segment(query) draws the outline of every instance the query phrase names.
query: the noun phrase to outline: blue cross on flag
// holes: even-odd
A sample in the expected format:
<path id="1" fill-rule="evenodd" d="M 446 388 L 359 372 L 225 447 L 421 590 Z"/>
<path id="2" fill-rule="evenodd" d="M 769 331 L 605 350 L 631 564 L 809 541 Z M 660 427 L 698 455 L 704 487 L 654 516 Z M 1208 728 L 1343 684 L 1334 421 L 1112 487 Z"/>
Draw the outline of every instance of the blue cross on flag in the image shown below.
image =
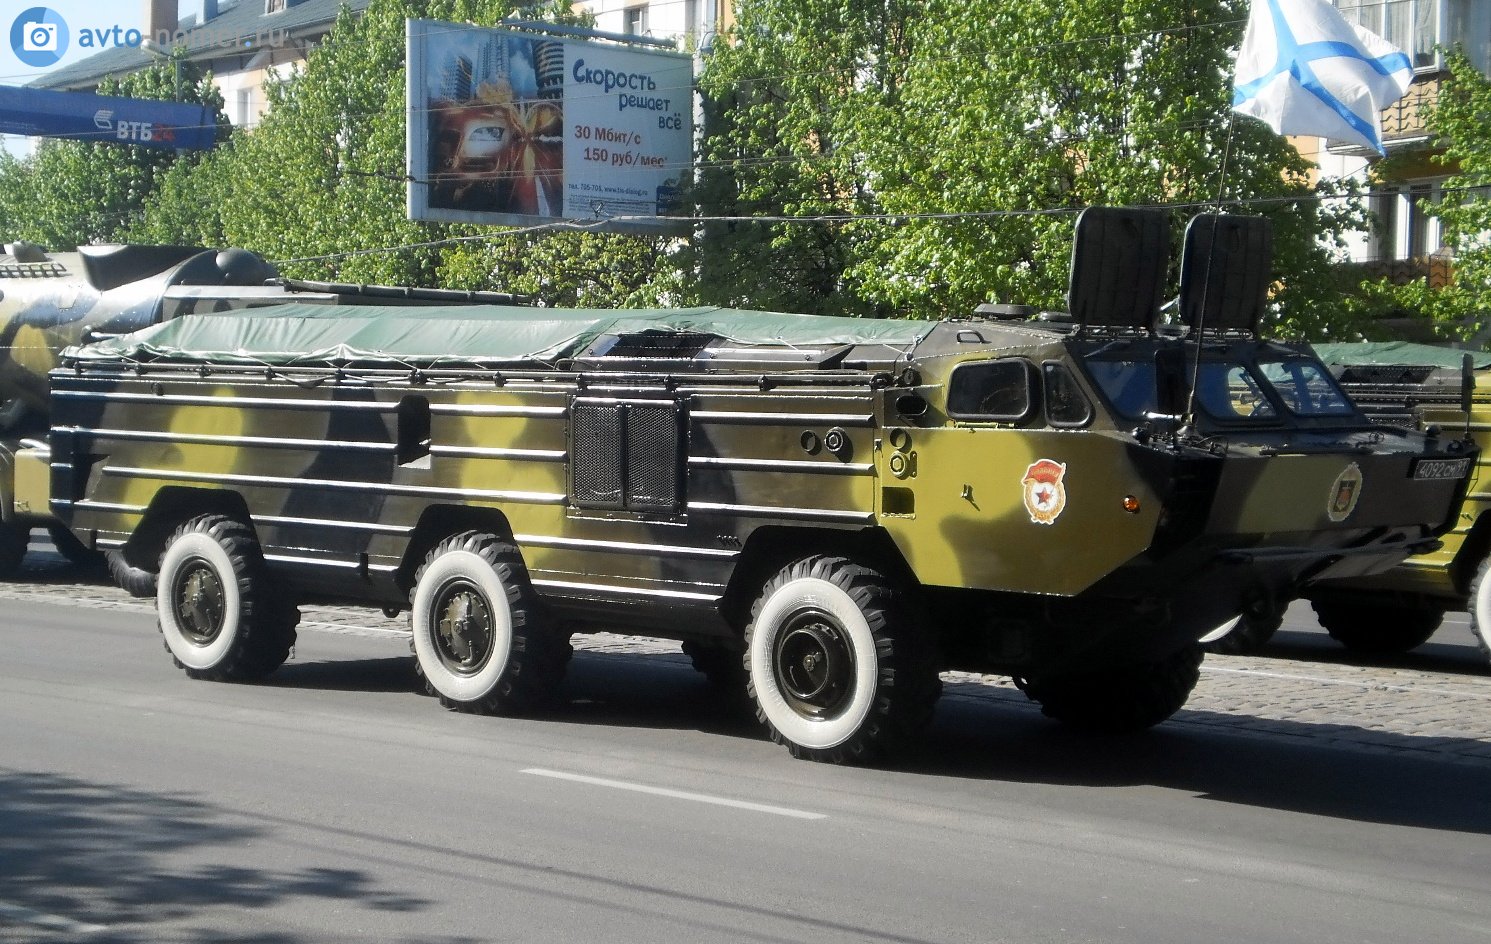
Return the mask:
<path id="1" fill-rule="evenodd" d="M 1381 37 L 1346 20 L 1340 12 L 1324 0 L 1253 0 L 1248 24 L 1236 62 L 1233 109 L 1262 120 L 1280 134 L 1309 135 L 1363 145 L 1381 153 L 1380 113 L 1404 95 L 1412 79 L 1412 64 L 1406 54 Z"/>

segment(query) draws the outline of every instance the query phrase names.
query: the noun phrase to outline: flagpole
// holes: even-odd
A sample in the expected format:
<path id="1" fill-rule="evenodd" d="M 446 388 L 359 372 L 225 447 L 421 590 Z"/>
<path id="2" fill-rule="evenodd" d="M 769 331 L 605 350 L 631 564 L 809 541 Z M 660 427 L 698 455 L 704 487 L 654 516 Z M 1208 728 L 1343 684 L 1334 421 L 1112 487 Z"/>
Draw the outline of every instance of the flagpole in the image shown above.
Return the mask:
<path id="1" fill-rule="evenodd" d="M 1211 283 L 1210 272 L 1212 254 L 1208 253 L 1200 307 L 1195 326 L 1196 349 L 1192 369 L 1186 407 L 1182 420 L 1184 426 L 1193 426 L 1196 391 L 1198 384 L 1208 295 Z M 1220 168 L 1217 192 L 1211 224 L 1213 232 L 1211 246 L 1215 244 L 1217 217 L 1222 211 L 1225 192 L 1225 185 L 1236 118 L 1236 110 L 1228 109 L 1229 119 Z"/>

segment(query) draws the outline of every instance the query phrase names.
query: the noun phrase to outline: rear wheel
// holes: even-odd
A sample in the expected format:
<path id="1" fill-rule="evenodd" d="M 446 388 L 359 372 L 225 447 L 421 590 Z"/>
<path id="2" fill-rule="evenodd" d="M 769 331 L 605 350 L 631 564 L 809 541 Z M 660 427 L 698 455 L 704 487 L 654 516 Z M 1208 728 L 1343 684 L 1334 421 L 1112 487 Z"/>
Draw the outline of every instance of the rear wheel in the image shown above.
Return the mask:
<path id="1" fill-rule="evenodd" d="M 833 763 L 862 763 L 897 749 L 929 721 L 941 688 L 934 651 L 924 630 L 911 618 L 903 596 L 879 572 L 839 557 L 810 557 L 789 565 L 768 580 L 754 606 L 745 638 L 750 691 L 759 717 L 775 742 L 785 745 L 795 757 Z"/>
<path id="2" fill-rule="evenodd" d="M 517 549 L 489 534 L 466 532 L 444 540 L 431 551 L 416 576 L 410 607 L 414 651 L 421 675 L 446 708 L 480 714 L 516 714 L 551 700 L 564 674 L 571 650 L 567 635 L 549 625 Z"/>
<path id="3" fill-rule="evenodd" d="M 1203 653 L 1199 646 L 1191 646 L 1156 662 L 1120 667 L 1109 671 L 1063 676 L 1032 682 L 1017 680 L 1028 698 L 1040 704 L 1045 715 L 1077 729 L 1096 733 L 1115 734 L 1142 730 L 1166 720 L 1183 707 L 1198 680 Z"/>
<path id="4" fill-rule="evenodd" d="M 251 529 L 242 523 L 220 515 L 205 515 L 186 522 L 173 533 L 162 555 L 157 593 L 158 624 L 166 647 L 176 664 L 193 678 L 221 681 L 248 681 L 264 677 L 284 663 L 294 645 L 299 612 L 266 581 L 259 545 Z"/>
<path id="5" fill-rule="evenodd" d="M 105 562 L 114 583 L 134 598 L 147 598 L 156 596 L 157 582 L 156 575 L 144 569 L 132 566 L 125 558 L 120 550 L 111 550 L 105 553 Z"/>
<path id="6" fill-rule="evenodd" d="M 1320 623 L 1334 639 L 1353 651 L 1381 654 L 1406 652 L 1426 642 L 1441 624 L 1445 611 L 1444 605 L 1426 598 L 1364 594 L 1348 599 L 1322 598 L 1311 602 Z"/>
<path id="7" fill-rule="evenodd" d="M 28 548 L 30 532 L 28 528 L 9 522 L 0 522 L 0 579 L 5 579 L 13 575 L 20 568 Z"/>

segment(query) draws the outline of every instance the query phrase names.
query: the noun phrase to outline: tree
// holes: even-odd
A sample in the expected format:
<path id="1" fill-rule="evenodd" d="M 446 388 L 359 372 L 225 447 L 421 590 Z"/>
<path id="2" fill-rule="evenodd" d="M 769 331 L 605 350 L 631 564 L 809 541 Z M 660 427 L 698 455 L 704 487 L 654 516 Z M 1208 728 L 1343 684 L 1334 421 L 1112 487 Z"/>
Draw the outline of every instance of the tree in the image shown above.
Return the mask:
<path id="1" fill-rule="evenodd" d="M 405 212 L 405 17 L 496 24 L 513 9 L 505 0 L 373 0 L 359 18 L 344 8 L 326 41 L 312 51 L 303 69 L 288 82 L 268 89 L 269 108 L 260 126 L 240 138 L 220 174 L 233 182 L 220 207 L 225 238 L 281 261 L 286 274 L 343 280 L 531 292 L 552 304 L 620 305 L 641 296 L 660 271 L 661 241 L 630 236 L 565 233 L 548 235 L 515 234 L 493 227 L 410 222 Z M 583 24 L 561 1 L 521 6 L 524 18 Z M 431 246 L 424 244 L 465 236 L 474 237 L 470 243 Z"/>
<path id="2" fill-rule="evenodd" d="M 29 240 L 55 250 L 69 250 L 78 245 L 122 240 L 128 236 L 165 177 L 179 165 L 191 166 L 204 159 L 201 153 L 189 152 L 182 156 L 171 150 L 127 144 L 44 139 L 32 155 L 21 161 L 7 160 L 0 168 L 0 221 L 8 238 Z M 211 79 L 178 52 L 122 79 L 106 81 L 99 86 L 99 94 L 158 100 L 175 100 L 212 107 L 221 114 L 222 100 Z M 229 134 L 229 125 L 219 117 L 219 141 Z"/>
<path id="3" fill-rule="evenodd" d="M 906 60 L 910 25 L 920 17 L 920 4 L 904 0 L 740 0 L 734 32 L 713 48 L 700 81 L 705 121 L 697 198 L 702 214 L 712 217 L 835 217 L 873 212 L 876 206 L 871 169 L 864 161 L 864 111 L 892 111 Z M 866 250 L 856 231 L 839 220 L 804 224 L 721 220 L 705 224 L 700 242 L 680 260 L 697 277 L 692 295 L 707 303 L 836 314 L 885 314 L 889 311 L 855 290 L 847 275 Z"/>
<path id="4" fill-rule="evenodd" d="M 915 5 L 888 0 L 742 0 L 735 43 L 714 53 L 703 79 L 710 136 L 705 145 L 701 203 L 711 215 L 889 215 L 893 218 L 803 225 L 723 224 L 712 229 L 699 266 L 702 296 L 817 310 L 933 316 L 963 313 L 987 298 L 1061 306 L 1075 210 L 1090 204 L 1176 206 L 1176 222 L 1213 205 L 1267 214 L 1275 223 L 1277 331 L 1317 334 L 1345 328 L 1339 305 L 1327 303 L 1338 283 L 1330 244 L 1360 217 L 1352 203 L 1334 203 L 1331 187 L 1311 184 L 1308 165 L 1289 144 L 1259 124 L 1231 116 L 1231 52 L 1241 38 L 1243 0 L 933 0 Z"/>
<path id="5" fill-rule="evenodd" d="M 1442 329 L 1453 334 L 1470 335 L 1491 327 L 1491 306 L 1485 295 L 1491 281 L 1491 193 L 1491 137 L 1486 133 L 1491 124 L 1491 81 L 1465 57 L 1457 54 L 1449 58 L 1450 75 L 1427 119 L 1442 140 L 1445 150 L 1435 161 L 1455 172 L 1444 184 L 1441 204 L 1424 208 L 1441 219 L 1444 243 L 1454 254 L 1451 284 L 1433 291 L 1421 282 L 1398 293 L 1397 300 L 1429 315 Z"/>

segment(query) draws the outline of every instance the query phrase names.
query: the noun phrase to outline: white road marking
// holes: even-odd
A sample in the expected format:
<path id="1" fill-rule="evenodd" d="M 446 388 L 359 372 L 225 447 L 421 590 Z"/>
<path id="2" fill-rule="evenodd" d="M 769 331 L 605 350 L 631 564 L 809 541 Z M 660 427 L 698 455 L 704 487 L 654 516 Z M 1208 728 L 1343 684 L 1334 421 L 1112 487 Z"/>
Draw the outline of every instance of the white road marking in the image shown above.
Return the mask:
<path id="1" fill-rule="evenodd" d="M 777 815 L 800 819 L 819 820 L 828 818 L 824 814 L 709 795 L 682 791 L 636 783 L 537 768 L 529 768 L 519 771 L 522 773 L 610 788 Z"/>
<path id="2" fill-rule="evenodd" d="M 0 918 L 12 920 L 31 927 L 61 932 L 72 935 L 94 934 L 108 930 L 106 926 L 84 923 L 60 916 L 48 914 L 6 902 L 0 901 Z"/>
<path id="3" fill-rule="evenodd" d="M 1484 693 L 1461 690 L 1445 690 L 1415 686 L 1403 686 L 1374 682 L 1368 682 L 1248 669 L 1239 669 L 1203 666 L 1202 672 L 1240 675 L 1296 681 L 1302 681 L 1318 684 L 1350 687 L 1368 690 L 1375 690 L 1472 698 L 1486 700 L 1491 700 L 1491 693 Z"/>

